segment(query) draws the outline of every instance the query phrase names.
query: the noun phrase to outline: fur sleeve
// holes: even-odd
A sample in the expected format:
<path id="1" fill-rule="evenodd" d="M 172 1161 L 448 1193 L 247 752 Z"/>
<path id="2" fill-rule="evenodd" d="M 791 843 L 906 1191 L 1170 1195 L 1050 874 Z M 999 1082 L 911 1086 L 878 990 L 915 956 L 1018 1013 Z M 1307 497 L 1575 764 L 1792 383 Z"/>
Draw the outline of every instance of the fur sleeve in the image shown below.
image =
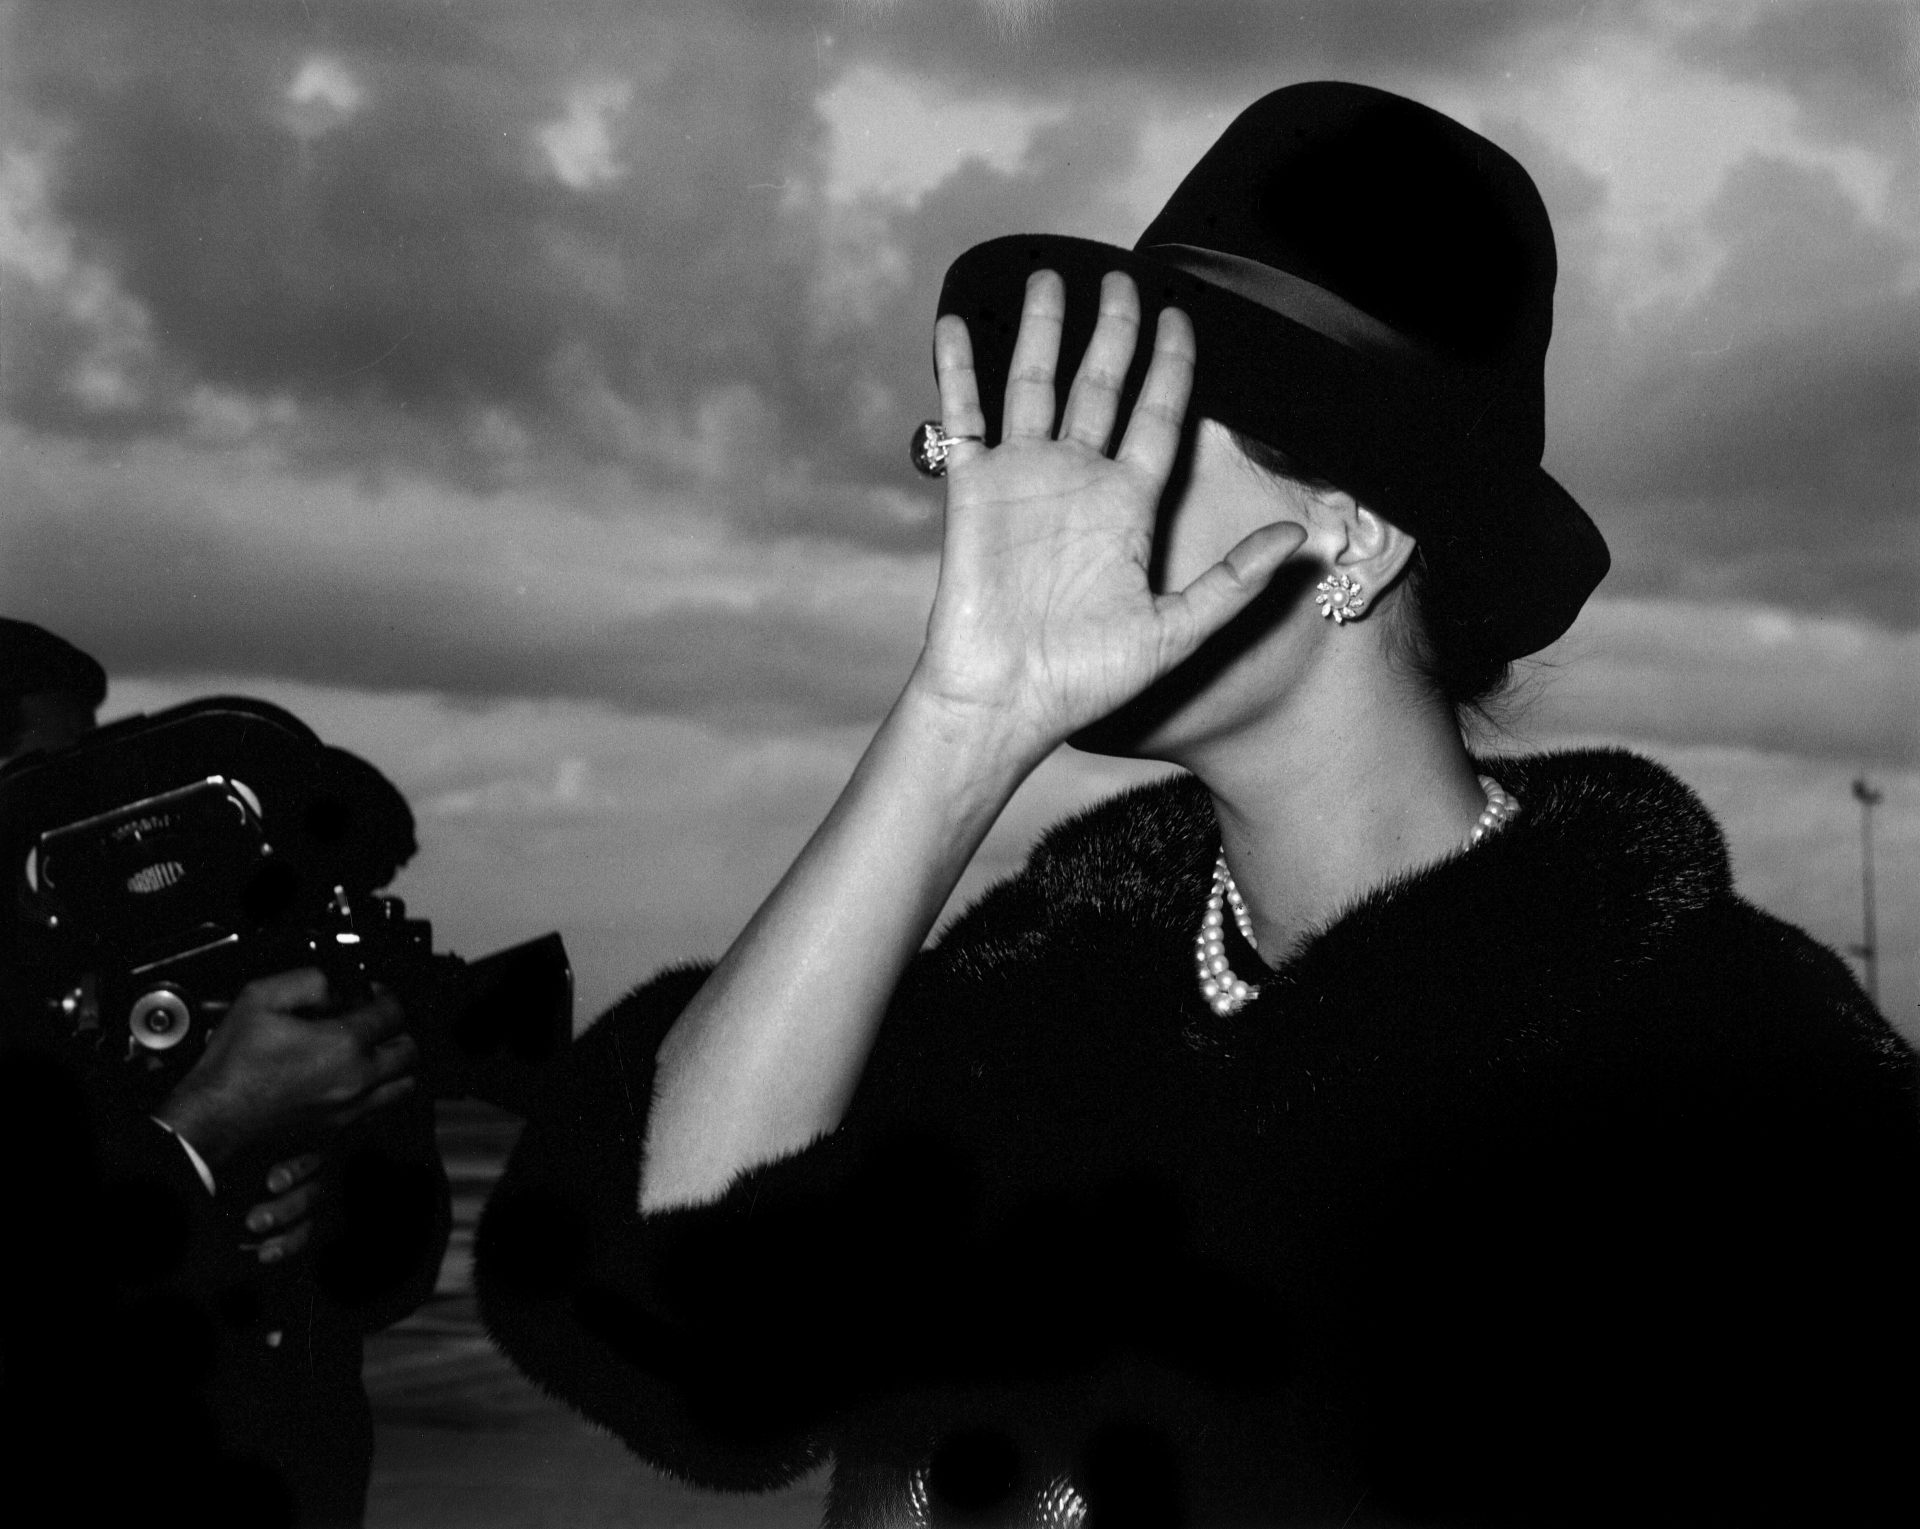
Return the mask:
<path id="1" fill-rule="evenodd" d="M 564 1082 L 540 1117 L 529 1122 L 483 1215 L 477 1236 L 476 1273 L 483 1319 L 496 1342 L 536 1384 L 615 1433 L 641 1456 L 682 1478 L 710 1487 L 757 1490 L 787 1484 L 825 1459 L 837 1418 L 884 1386 L 913 1287 L 902 1260 L 937 1210 L 938 1175 L 913 1153 L 860 1149 L 857 1119 L 803 1151 L 745 1173 L 715 1202 L 642 1217 L 635 1206 L 657 1046 L 706 975 L 701 968 L 667 972 L 619 1004 L 575 1043 Z"/>
<path id="2" fill-rule="evenodd" d="M 749 1417 L 765 1379 L 744 1373 L 749 1357 L 708 1304 L 689 1300 L 676 1252 L 701 1225 L 725 1214 L 710 1206 L 643 1219 L 637 1212 L 638 1175 L 659 1043 L 706 976 L 704 968 L 666 971 L 616 1005 L 575 1042 L 565 1074 L 541 1113 L 528 1122 L 481 1217 L 476 1239 L 476 1282 L 483 1321 L 494 1340 L 537 1385 L 616 1434 L 641 1456 L 676 1475 L 709 1486 L 765 1489 L 791 1480 L 816 1462 L 804 1415 L 769 1405 L 762 1417 Z"/>
<path id="3" fill-rule="evenodd" d="M 701 968 L 670 971 L 622 1002 L 576 1042 L 560 1089 L 524 1131 L 478 1228 L 475 1269 L 483 1319 L 495 1341 L 536 1384 L 613 1432 L 644 1458 L 698 1485 L 755 1491 L 785 1484 L 822 1462 L 858 1420 L 943 1377 L 1026 1364 L 1043 1324 L 1011 1320 L 1025 1305 L 1033 1260 L 979 1247 L 983 1165 L 973 1134 L 981 1129 L 981 1085 L 947 1047 L 922 1045 L 951 980 L 924 955 L 904 978 L 845 1122 L 804 1150 L 743 1173 L 717 1201 L 641 1217 L 635 1203 L 657 1047 L 706 974 Z"/>

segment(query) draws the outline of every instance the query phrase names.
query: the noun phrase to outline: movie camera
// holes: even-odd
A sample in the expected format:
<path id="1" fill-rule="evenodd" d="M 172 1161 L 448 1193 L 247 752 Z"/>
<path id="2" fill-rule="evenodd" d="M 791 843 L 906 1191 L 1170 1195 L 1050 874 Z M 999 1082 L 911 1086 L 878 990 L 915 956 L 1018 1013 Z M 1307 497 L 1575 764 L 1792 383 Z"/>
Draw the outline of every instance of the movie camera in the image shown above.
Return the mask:
<path id="1" fill-rule="evenodd" d="M 571 1036 L 572 974 L 562 939 L 554 932 L 470 962 L 433 950 L 431 926 L 382 891 L 416 850 L 411 812 L 401 794 L 371 764 L 321 741 L 292 714 L 261 700 L 220 696 L 117 722 L 58 752 L 24 756 L 0 772 L 0 859 L 15 977 L 36 989 L 24 995 L 44 1018 L 44 1040 L 85 1053 L 88 1064 L 110 1069 L 134 1100 L 152 1108 L 192 1066 L 238 991 L 253 979 L 302 966 L 319 966 L 341 1002 L 359 1001 L 377 985 L 397 995 L 421 1051 L 421 1084 L 437 1098 L 476 1097 L 524 1116 Z"/>

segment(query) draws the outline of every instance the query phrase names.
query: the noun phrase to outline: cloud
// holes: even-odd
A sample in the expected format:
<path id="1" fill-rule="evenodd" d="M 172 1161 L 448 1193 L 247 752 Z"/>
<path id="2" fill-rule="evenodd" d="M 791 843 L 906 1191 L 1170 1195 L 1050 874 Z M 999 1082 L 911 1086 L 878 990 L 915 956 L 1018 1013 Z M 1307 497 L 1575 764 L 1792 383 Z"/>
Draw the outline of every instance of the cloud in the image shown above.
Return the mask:
<path id="1" fill-rule="evenodd" d="M 1454 6 L 1443 26 L 1410 0 L 1273 8 L 1203 0 L 1169 28 L 1163 8 L 1131 3 L 1043 8 L 1010 34 L 985 7 L 808 5 L 623 7 L 573 0 L 537 7 L 328 4 L 319 13 L 185 0 L 161 22 L 150 6 L 100 0 L 84 5 L 23 4 L 13 29 L 14 75 L 62 141 L 50 161 L 56 209 L 82 250 L 152 320 L 158 373 L 129 397 L 76 394 L 65 356 L 22 371 L 15 407 L 42 426 L 105 436 L 173 428 L 179 400 L 201 385 L 300 402 L 303 449 L 426 454 L 473 434 L 473 417 L 505 410 L 540 437 L 592 454 L 606 445 L 549 384 L 555 357 L 584 349 L 626 403 L 656 410 L 680 392 L 754 379 L 797 410 L 777 444 L 790 453 L 863 451 L 802 401 L 874 390 L 845 348 L 807 344 L 788 319 L 814 279 L 827 203 L 902 170 L 858 166 L 860 144 L 914 145 L 918 160 L 943 136 L 959 151 L 987 119 L 1012 121 L 1000 153 L 1100 80 L 1139 107 L 1138 79 L 1218 83 L 1222 66 L 1329 56 L 1458 60 L 1524 22 L 1519 3 Z M 875 67 L 894 84 L 921 87 L 881 119 L 834 114 Z M 843 139 L 836 181 L 822 162 L 833 121 Z M 369 408 L 406 413 L 405 427 L 368 428 Z M 1047 103 L 1016 99 L 1044 80 Z"/>
<path id="2" fill-rule="evenodd" d="M 891 173 L 833 181 L 827 150 L 836 84 L 854 66 L 825 55 L 817 74 L 794 64 L 807 21 L 734 8 L 499 7 L 457 14 L 426 6 L 415 30 L 379 6 L 325 7 L 324 48 L 300 13 L 196 2 L 162 28 L 139 5 L 25 6 L 13 28 L 13 71 L 40 124 L 11 201 L 39 257 L 26 294 L 7 305 L 5 405 L 34 431 L 112 444 L 157 437 L 277 452 L 297 476 L 370 469 L 494 490 L 542 485 L 564 500 L 581 472 L 618 471 L 637 499 L 700 492 L 714 516 L 769 538 L 800 531 L 913 550 L 931 545 L 931 508 L 904 467 L 904 438 L 933 403 L 925 346 L 933 284 L 952 249 L 914 263 L 895 232 Z M 1038 118 L 1014 111 L 1014 140 Z"/>
<path id="3" fill-rule="evenodd" d="M 904 0 L 900 4 L 844 7 L 869 25 L 859 39 L 860 47 L 900 68 L 927 68 L 977 87 L 989 81 L 1004 89 L 1052 92 L 1063 79 L 1107 78 L 1187 89 L 1232 83 L 1237 95 L 1331 72 L 1369 78 L 1401 71 L 1433 72 L 1467 69 L 1542 24 L 1541 7 L 1518 0 L 1465 0 L 1439 7 L 1416 0 L 1310 0 L 1306 3 L 1251 3 L 1247 0 L 1183 0 L 1176 10 L 1154 0 L 1070 0 L 1033 8 L 1026 25 L 1014 29 L 981 26 L 977 10 L 930 0 Z"/>
<path id="4" fill-rule="evenodd" d="M 566 116 L 541 128 L 537 136 L 555 175 L 567 186 L 579 192 L 599 188 L 621 179 L 627 171 L 618 159 L 614 135 L 619 116 L 628 108 L 633 96 L 633 82 L 621 80 L 580 86 L 570 96 Z"/>
<path id="5" fill-rule="evenodd" d="M 307 58 L 286 92 L 283 120 L 291 131 L 304 140 L 314 140 L 352 120 L 365 102 L 365 94 L 353 72 L 338 59 L 320 52 Z"/>
<path id="6" fill-rule="evenodd" d="M 829 202 L 846 203 L 868 196 L 910 206 L 968 160 L 979 160 L 1004 173 L 1019 169 L 1036 127 L 1067 115 L 1065 103 L 1041 104 L 959 95 L 936 77 L 855 64 L 819 95 L 816 108 L 830 129 L 824 192 Z M 903 122 L 913 124 L 912 132 L 900 131 Z"/>
<path id="7" fill-rule="evenodd" d="M 1708 225 L 1724 245 L 1725 258 L 1710 289 L 1619 348 L 1610 396 L 1588 397 L 1592 413 L 1563 456 L 1568 476 L 1597 507 L 1618 548 L 1619 584 L 1628 588 L 1748 598 L 1858 614 L 1909 628 L 1920 623 L 1920 582 L 1912 507 L 1920 497 L 1920 314 L 1906 267 L 1912 248 L 1888 228 L 1868 222 L 1825 172 L 1756 156 L 1735 169 L 1709 212 Z"/>
<path id="8" fill-rule="evenodd" d="M 1595 450 L 1608 453 L 1599 476 L 1612 500 L 1602 518 L 1618 549 L 1619 582 L 1625 588 L 1725 598 L 1742 597 L 1863 616 L 1910 629 L 1920 624 L 1920 549 L 1913 507 L 1920 492 L 1915 432 L 1920 432 L 1920 325 L 1910 304 L 1888 302 L 1801 333 L 1737 347 L 1707 362 L 1662 368 L 1606 423 Z"/>
<path id="9" fill-rule="evenodd" d="M 592 348 L 631 398 L 775 370 L 776 330 L 764 322 L 798 280 L 781 255 L 781 202 L 763 188 L 808 167 L 818 132 L 810 100 L 787 87 L 788 60 L 716 7 L 649 17 L 590 5 L 451 13 L 435 7 L 326 6 L 327 51 L 314 52 L 306 19 L 294 8 L 240 8 L 204 1 L 171 7 L 161 28 L 143 6 L 27 7 L 13 37 L 29 98 L 60 135 L 51 163 L 54 207 L 83 253 L 149 314 L 167 355 L 190 379 L 260 395 L 286 394 L 318 409 L 375 403 L 445 423 L 492 404 L 519 409 L 545 428 L 565 427 L 544 387 L 551 359 L 567 345 Z M 80 431 L 164 425 L 164 413 L 126 421 L 78 410 L 56 422 L 49 406 L 41 421 Z"/>
<path id="10" fill-rule="evenodd" d="M 1571 735 L 1633 739 L 1671 745 L 1710 745 L 1847 762 L 1920 768 L 1920 632 L 1893 630 L 1864 621 L 1801 615 L 1779 607 L 1603 598 L 1591 601 L 1571 633 L 1543 655 L 1517 723 L 1524 736 Z"/>
<path id="11" fill-rule="evenodd" d="M 1616 552 L 1610 592 L 1658 612 L 1658 637 L 1571 690 L 1680 735 L 1897 751 L 1874 695 L 1858 696 L 1859 723 L 1744 700 L 1719 723 L 1687 608 L 1825 612 L 1892 640 L 1915 625 L 1915 270 L 1911 142 L 1889 131 L 1840 132 L 1815 108 L 1838 91 L 1881 126 L 1906 121 L 1886 92 L 1884 15 L 1840 6 L 1827 41 L 1804 8 L 1593 5 L 1572 13 L 1518 3 L 1063 3 L 1007 28 L 980 5 L 502 3 L 466 8 L 409 0 L 293 6 L 33 0 L 10 9 L 0 243 L 8 517 L 0 594 L 146 675 L 250 664 L 301 680 L 493 700 L 548 695 L 732 727 L 872 718 L 919 640 L 939 499 L 904 467 L 905 432 L 934 409 L 927 322 L 947 262 L 983 236 L 1039 227 L 1127 243 L 1234 111 L 1284 78 L 1337 73 L 1409 88 L 1475 121 L 1533 169 L 1554 212 L 1563 250 L 1550 463 L 1601 519 Z M 1717 662 L 1743 675 L 1729 696 L 1760 694 L 1731 637 Z"/>
<path id="12" fill-rule="evenodd" d="M 910 667 L 931 597 L 933 564 L 925 553 L 870 551 L 824 538 L 741 540 L 694 504 L 667 498 L 597 510 L 511 494 L 479 496 L 427 481 L 287 478 L 271 459 L 212 462 L 199 452 L 149 444 L 130 448 L 121 462 L 97 462 L 69 445 L 7 452 L 0 464 L 0 493 L 11 509 L 0 529 L 0 609 L 48 625 L 95 651 L 113 672 L 147 675 L 232 668 L 376 690 L 428 689 L 470 698 L 565 696 L 738 723 L 842 721 L 877 717 Z"/>
<path id="13" fill-rule="evenodd" d="M 1904 118 L 1910 122 L 1916 75 L 1920 70 L 1920 23 L 1906 0 L 1799 0 L 1748 7 L 1738 19 L 1710 12 L 1680 43 L 1681 56 L 1739 77 L 1785 87 L 1803 104 L 1816 130 L 1883 146 Z"/>

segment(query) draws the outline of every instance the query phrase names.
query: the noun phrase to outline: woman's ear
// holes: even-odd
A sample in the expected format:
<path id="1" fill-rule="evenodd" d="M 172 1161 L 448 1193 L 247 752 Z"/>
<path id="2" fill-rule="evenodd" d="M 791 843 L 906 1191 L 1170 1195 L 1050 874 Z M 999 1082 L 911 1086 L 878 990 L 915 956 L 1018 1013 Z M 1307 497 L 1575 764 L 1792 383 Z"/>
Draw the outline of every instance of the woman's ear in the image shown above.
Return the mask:
<path id="1" fill-rule="evenodd" d="M 1328 507 L 1336 511 L 1344 543 L 1331 561 L 1335 573 L 1345 575 L 1366 591 L 1369 600 L 1377 600 L 1398 578 L 1412 556 L 1416 543 L 1409 533 L 1343 493 L 1335 493 Z"/>

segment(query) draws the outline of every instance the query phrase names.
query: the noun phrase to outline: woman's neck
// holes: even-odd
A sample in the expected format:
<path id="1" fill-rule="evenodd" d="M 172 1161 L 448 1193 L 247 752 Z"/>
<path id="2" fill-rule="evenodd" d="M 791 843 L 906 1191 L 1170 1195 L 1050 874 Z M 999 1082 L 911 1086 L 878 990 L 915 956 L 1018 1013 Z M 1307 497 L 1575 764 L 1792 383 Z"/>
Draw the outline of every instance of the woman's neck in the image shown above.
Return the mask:
<path id="1" fill-rule="evenodd" d="M 1284 960 L 1304 939 L 1377 886 L 1461 849 L 1485 801 L 1472 761 L 1449 712 L 1441 705 L 1412 705 L 1386 665 L 1330 665 L 1253 726 L 1199 748 L 1187 763 L 1212 791 L 1229 865 L 1250 913 L 1261 953 L 1270 964 Z"/>

